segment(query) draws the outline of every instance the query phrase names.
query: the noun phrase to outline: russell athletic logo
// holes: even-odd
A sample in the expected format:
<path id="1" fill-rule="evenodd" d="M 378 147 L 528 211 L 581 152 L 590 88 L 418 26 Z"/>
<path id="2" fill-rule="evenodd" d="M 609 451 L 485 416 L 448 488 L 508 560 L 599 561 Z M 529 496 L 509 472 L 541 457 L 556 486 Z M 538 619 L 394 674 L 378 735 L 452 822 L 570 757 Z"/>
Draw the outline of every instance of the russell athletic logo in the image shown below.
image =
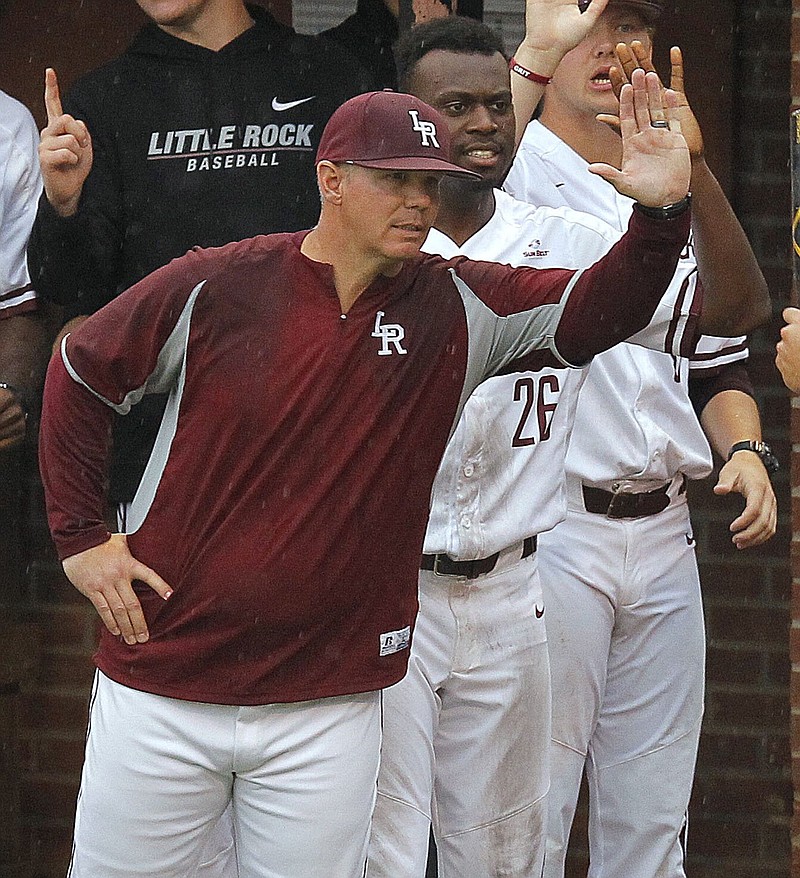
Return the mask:
<path id="1" fill-rule="evenodd" d="M 428 147 L 441 148 L 437 138 L 437 133 L 435 123 L 425 120 L 420 120 L 418 110 L 411 109 L 407 111 L 413 122 L 412 129 L 420 134 L 421 146 Z"/>
<path id="2" fill-rule="evenodd" d="M 407 354 L 407 350 L 403 347 L 401 343 L 404 338 L 405 334 L 404 328 L 399 324 L 383 324 L 382 321 L 385 315 L 384 311 L 378 311 L 376 315 L 374 329 L 370 336 L 381 339 L 381 347 L 377 352 L 379 356 L 386 356 L 395 353 L 402 355 Z"/>

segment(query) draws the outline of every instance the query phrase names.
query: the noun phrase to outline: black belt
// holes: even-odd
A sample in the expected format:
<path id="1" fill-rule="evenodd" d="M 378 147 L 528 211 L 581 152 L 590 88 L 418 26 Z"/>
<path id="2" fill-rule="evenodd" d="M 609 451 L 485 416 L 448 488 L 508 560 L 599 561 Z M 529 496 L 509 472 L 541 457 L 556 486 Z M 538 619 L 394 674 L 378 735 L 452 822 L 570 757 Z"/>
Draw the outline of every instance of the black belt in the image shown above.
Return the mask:
<path id="1" fill-rule="evenodd" d="M 634 493 L 621 492 L 615 493 L 591 486 L 583 485 L 582 487 L 585 510 L 591 513 L 603 514 L 612 519 L 645 517 L 659 513 L 669 506 L 668 485 L 650 492 Z"/>
<path id="2" fill-rule="evenodd" d="M 491 572 L 495 567 L 500 556 L 500 551 L 482 559 L 461 561 L 452 559 L 447 554 L 423 554 L 421 558 L 420 569 L 432 571 L 437 575 L 465 577 L 467 579 L 473 579 Z M 520 560 L 528 557 L 536 551 L 537 545 L 537 536 L 532 536 L 524 539 Z"/>

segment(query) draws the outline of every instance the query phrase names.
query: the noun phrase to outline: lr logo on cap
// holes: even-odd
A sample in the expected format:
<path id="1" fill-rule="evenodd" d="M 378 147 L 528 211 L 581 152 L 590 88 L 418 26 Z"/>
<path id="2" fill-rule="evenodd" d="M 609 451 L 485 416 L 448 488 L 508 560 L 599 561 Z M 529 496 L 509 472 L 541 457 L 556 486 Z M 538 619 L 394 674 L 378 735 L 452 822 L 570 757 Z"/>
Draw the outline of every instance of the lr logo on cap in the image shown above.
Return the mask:
<path id="1" fill-rule="evenodd" d="M 379 356 L 383 356 L 390 355 L 395 352 L 399 354 L 407 354 L 407 350 L 401 344 L 405 334 L 404 328 L 399 324 L 382 324 L 382 320 L 386 313 L 379 310 L 376 315 L 374 330 L 370 336 L 381 339 L 381 347 L 377 352 Z"/>
<path id="2" fill-rule="evenodd" d="M 419 132 L 421 140 L 421 146 L 426 147 L 430 147 L 441 148 L 437 138 L 436 126 L 433 122 L 420 119 L 418 110 L 410 109 L 408 112 L 413 121 L 412 130 Z"/>

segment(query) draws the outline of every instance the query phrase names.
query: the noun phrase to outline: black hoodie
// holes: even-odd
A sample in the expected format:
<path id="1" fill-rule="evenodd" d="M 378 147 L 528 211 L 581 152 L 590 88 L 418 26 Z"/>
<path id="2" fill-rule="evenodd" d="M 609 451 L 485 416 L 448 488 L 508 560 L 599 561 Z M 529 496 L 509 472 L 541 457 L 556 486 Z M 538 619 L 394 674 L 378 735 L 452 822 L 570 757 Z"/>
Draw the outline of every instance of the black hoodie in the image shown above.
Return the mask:
<path id="1" fill-rule="evenodd" d="M 77 306 L 76 313 L 90 313 L 136 281 L 194 245 L 214 246 L 258 234 L 311 227 L 318 218 L 319 201 L 313 173 L 314 156 L 323 126 L 335 108 L 352 95 L 384 85 L 331 39 L 299 35 L 276 21 L 265 9 L 249 7 L 256 24 L 217 52 L 175 38 L 153 24 L 146 26 L 119 58 L 81 78 L 64 99 L 65 111 L 86 122 L 93 139 L 94 160 L 76 216 L 65 220 L 57 217 L 43 197 L 29 248 L 29 262 L 38 293 L 45 299 Z"/>
<path id="2" fill-rule="evenodd" d="M 374 45 L 387 45 L 395 22 L 380 2 L 383 16 L 370 15 L 326 37 L 302 36 L 276 21 L 263 7 L 247 7 L 256 24 L 217 52 L 175 38 L 152 23 L 144 27 L 121 57 L 79 79 L 64 100 L 65 111 L 85 121 L 92 137 L 94 158 L 76 216 L 60 219 L 43 196 L 28 249 L 29 267 L 39 296 L 68 306 L 69 314 L 90 314 L 141 278 L 194 246 L 214 246 L 260 234 L 309 228 L 319 219 L 319 199 L 314 172 L 315 151 L 324 125 L 336 107 L 353 95 L 386 85 L 386 80 L 366 70 L 342 45 L 351 37 L 359 45 L 370 28 L 384 28 L 374 36 Z M 140 405 L 116 434 L 111 499 L 130 500 L 147 456 L 159 418 Z"/>

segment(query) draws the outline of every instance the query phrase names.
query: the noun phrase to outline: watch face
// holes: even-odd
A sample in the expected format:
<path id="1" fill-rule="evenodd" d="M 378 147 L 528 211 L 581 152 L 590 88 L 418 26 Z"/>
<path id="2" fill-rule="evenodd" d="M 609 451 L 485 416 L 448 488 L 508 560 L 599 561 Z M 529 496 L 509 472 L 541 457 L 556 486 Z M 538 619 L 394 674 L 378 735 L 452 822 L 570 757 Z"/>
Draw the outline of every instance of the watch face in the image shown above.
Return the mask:
<path id="1" fill-rule="evenodd" d="M 780 464 L 778 458 L 768 450 L 762 456 L 762 461 L 769 474 L 771 475 L 777 472 L 780 468 Z"/>
<path id="2" fill-rule="evenodd" d="M 780 464 L 777 457 L 773 454 L 769 446 L 763 442 L 753 442 L 754 449 L 761 459 L 770 476 L 775 473 L 780 469 Z"/>

